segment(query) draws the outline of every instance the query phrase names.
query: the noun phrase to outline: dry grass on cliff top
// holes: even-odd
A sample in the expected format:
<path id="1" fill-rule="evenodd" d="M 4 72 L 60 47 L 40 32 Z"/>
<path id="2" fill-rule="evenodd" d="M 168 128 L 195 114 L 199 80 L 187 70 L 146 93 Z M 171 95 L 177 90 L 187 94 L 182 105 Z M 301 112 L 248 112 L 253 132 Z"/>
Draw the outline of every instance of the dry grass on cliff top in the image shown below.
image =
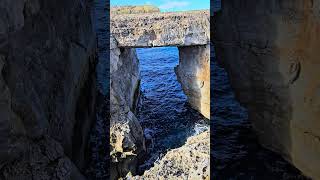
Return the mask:
<path id="1" fill-rule="evenodd" d="M 144 5 L 142 6 L 117 6 L 111 7 L 111 14 L 136 14 L 147 13 L 151 13 L 160 12 L 160 9 L 157 7 L 150 5 Z"/>

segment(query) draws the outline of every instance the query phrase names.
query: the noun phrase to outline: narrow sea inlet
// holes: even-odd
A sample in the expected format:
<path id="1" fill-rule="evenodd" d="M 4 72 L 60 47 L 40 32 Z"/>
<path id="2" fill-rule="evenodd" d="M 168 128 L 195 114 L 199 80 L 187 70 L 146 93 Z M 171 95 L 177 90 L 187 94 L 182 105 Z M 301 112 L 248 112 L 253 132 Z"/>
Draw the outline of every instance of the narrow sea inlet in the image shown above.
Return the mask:
<path id="1" fill-rule="evenodd" d="M 138 58 L 140 62 L 141 84 L 141 89 L 142 93 L 141 100 L 139 104 L 137 117 L 140 122 L 143 129 L 146 140 L 147 148 L 147 156 L 144 163 L 140 167 L 141 172 L 148 169 L 169 150 L 180 147 L 186 142 L 187 138 L 193 135 L 198 134 L 209 128 L 209 122 L 198 112 L 190 107 L 187 101 L 187 98 L 183 91 L 175 73 L 174 69 L 179 63 L 179 53 L 177 47 L 161 47 L 157 48 L 140 48 L 136 49 Z"/>

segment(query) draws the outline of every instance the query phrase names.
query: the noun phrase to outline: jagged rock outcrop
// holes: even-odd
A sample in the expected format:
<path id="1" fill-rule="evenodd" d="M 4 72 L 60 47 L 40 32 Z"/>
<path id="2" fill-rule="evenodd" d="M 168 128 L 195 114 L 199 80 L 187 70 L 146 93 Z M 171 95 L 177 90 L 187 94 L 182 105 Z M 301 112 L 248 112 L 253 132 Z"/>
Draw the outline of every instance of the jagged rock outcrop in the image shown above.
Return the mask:
<path id="1" fill-rule="evenodd" d="M 110 31 L 118 42 L 118 47 L 145 47 L 168 46 L 179 46 L 202 45 L 209 44 L 210 38 L 210 34 L 209 27 L 210 23 L 209 18 L 209 11 L 189 11 L 187 12 L 161 13 L 143 14 L 134 14 L 112 15 L 110 25 L 111 29 Z"/>
<path id="2" fill-rule="evenodd" d="M 91 21 L 91 10 L 88 1 L 70 0 L 45 1 L 41 0 L 0 0 L 0 7 L 0 134 L 0 179 L 84 179 L 83 173 L 87 162 L 86 156 L 87 144 L 91 124 L 95 117 L 95 69 L 96 59 L 95 54 L 96 40 Z"/>
<path id="3" fill-rule="evenodd" d="M 140 88 L 140 79 L 139 62 L 136 55 L 135 49 L 130 49 L 120 48 L 117 46 L 117 42 L 111 35 L 110 42 L 110 75 L 111 79 L 110 102 L 111 106 L 110 135 L 110 154 L 112 162 L 111 163 L 111 179 L 115 179 L 119 177 L 124 177 L 128 172 L 135 173 L 137 168 L 138 161 L 145 151 L 145 144 L 142 127 L 135 116 L 136 107 L 139 100 Z"/>
<path id="4" fill-rule="evenodd" d="M 126 179 L 135 180 L 151 180 L 158 179 L 179 180 L 183 180 L 187 179 L 194 180 L 210 180 L 210 131 L 206 131 L 200 134 L 190 137 L 187 141 L 182 147 L 168 151 L 166 155 L 162 159 L 155 163 L 155 166 L 148 170 L 141 176 L 137 176 L 133 177 L 129 174 Z"/>
<path id="5" fill-rule="evenodd" d="M 298 0 L 258 0 L 253 3 L 248 0 L 241 1 L 235 0 L 223 0 L 222 9 L 214 18 L 214 44 L 218 61 L 222 63 L 228 72 L 233 87 L 240 102 L 248 108 L 250 119 L 262 145 L 279 153 L 304 173 L 314 179 L 320 179 L 320 100 L 319 96 L 320 88 L 320 63 L 319 56 L 320 38 L 319 34 L 320 24 L 320 1 Z"/>
<path id="6" fill-rule="evenodd" d="M 179 65 L 175 68 L 175 72 L 177 76 L 178 81 L 180 82 L 184 92 L 188 96 L 188 101 L 193 108 L 197 110 L 207 118 L 210 119 L 210 45 L 205 45 L 203 46 L 197 46 L 179 47 Z"/>

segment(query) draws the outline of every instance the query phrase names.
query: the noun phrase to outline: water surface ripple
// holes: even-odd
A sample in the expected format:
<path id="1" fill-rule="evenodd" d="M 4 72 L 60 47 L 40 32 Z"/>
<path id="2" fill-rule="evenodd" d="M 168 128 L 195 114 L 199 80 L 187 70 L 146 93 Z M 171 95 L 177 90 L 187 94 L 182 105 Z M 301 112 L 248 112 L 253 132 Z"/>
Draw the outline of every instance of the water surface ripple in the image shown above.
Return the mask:
<path id="1" fill-rule="evenodd" d="M 196 111 L 191 108 L 188 104 L 186 95 L 184 94 L 175 74 L 174 67 L 178 65 L 179 61 L 178 50 L 176 47 L 163 47 L 159 48 L 141 48 L 137 49 L 137 54 L 140 61 L 141 81 L 141 85 L 142 95 L 139 107 L 139 111 L 137 116 L 144 130 L 145 136 L 147 138 L 148 148 L 149 151 L 145 162 L 141 167 L 141 171 L 150 168 L 157 159 L 161 158 L 168 150 L 182 146 L 188 137 L 204 130 L 208 128 L 205 118 Z"/>

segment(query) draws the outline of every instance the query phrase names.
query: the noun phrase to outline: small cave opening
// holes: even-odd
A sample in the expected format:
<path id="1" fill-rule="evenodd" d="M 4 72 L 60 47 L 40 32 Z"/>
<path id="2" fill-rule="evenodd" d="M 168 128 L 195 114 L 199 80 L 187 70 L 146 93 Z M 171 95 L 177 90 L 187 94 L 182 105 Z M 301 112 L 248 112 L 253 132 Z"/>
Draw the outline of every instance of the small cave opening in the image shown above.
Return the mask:
<path id="1" fill-rule="evenodd" d="M 188 137 L 201 133 L 209 128 L 208 120 L 190 106 L 187 97 L 183 91 L 181 85 L 178 81 L 175 71 L 175 67 L 179 65 L 179 47 L 168 47 L 136 48 L 136 51 L 139 62 L 140 78 L 141 76 L 140 87 L 141 92 L 138 105 L 137 106 L 137 117 L 143 129 L 146 143 L 147 152 L 140 164 L 138 171 L 139 174 L 143 174 L 144 171 L 150 169 L 157 160 L 161 159 L 169 150 L 180 147 L 185 143 Z"/>

